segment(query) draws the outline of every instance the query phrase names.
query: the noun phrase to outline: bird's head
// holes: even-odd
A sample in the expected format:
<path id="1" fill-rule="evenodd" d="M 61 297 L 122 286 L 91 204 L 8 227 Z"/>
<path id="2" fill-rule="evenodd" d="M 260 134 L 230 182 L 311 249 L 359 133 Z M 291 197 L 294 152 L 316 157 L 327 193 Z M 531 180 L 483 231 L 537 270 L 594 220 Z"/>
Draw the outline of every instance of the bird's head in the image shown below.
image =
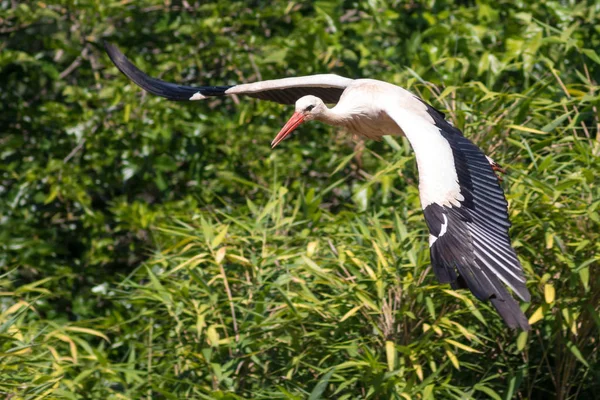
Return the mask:
<path id="1" fill-rule="evenodd" d="M 272 147 L 276 146 L 288 136 L 300 125 L 304 122 L 316 119 L 325 112 L 326 112 L 327 108 L 323 101 L 319 97 L 308 95 L 297 100 L 295 106 L 295 112 L 271 143 Z"/>
<path id="2" fill-rule="evenodd" d="M 307 95 L 297 100 L 295 106 L 295 112 L 303 115 L 305 119 L 303 120 L 308 121 L 313 120 L 325 111 L 326 107 L 323 101 L 319 98 L 311 95 Z"/>

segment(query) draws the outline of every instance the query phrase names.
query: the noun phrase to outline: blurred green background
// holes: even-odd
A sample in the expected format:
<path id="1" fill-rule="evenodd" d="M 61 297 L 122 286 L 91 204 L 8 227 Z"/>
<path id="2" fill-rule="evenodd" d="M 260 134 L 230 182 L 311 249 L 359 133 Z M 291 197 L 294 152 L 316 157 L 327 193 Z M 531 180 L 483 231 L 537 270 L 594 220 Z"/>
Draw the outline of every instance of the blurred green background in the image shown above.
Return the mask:
<path id="1" fill-rule="evenodd" d="M 593 1 L 346 1 L 342 2 L 111 0 L 0 2 L 0 394 L 11 399 L 261 398 L 266 399 L 577 399 L 600 398 L 600 177 L 600 19 L 600 3 Z M 364 143 L 343 131 L 312 122 L 272 152 L 268 144 L 293 110 L 289 107 L 243 98 L 212 99 L 204 102 L 174 103 L 142 92 L 117 71 L 103 51 L 102 40 L 114 41 L 143 71 L 166 80 L 190 84 L 230 84 L 317 73 L 381 79 L 407 88 L 442 110 L 456 126 L 510 172 L 502 183 L 510 204 L 511 238 L 526 272 L 533 300 L 523 307 L 534 329 L 528 334 L 508 330 L 489 305 L 474 301 L 470 293 L 438 284 L 430 270 L 426 228 L 418 200 L 416 164 L 408 143 L 400 137 Z"/>

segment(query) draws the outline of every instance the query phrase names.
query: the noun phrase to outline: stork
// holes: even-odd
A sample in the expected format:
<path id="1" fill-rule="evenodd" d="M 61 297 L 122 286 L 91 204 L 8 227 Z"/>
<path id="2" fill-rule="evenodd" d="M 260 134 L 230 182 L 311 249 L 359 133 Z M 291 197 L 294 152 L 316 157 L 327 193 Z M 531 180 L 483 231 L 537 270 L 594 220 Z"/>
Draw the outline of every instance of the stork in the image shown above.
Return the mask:
<path id="1" fill-rule="evenodd" d="M 271 143 L 274 148 L 302 123 L 313 120 L 345 128 L 351 133 L 371 139 L 380 139 L 384 135 L 406 136 L 415 153 L 419 176 L 419 194 L 425 220 L 429 230 L 429 245 L 433 270 L 440 283 L 449 283 L 453 289 L 467 288 L 481 301 L 490 301 L 509 327 L 529 330 L 531 326 L 507 287 L 525 302 L 531 301 L 522 267 L 510 242 L 507 202 L 494 170 L 501 169 L 458 129 L 445 120 L 445 115 L 403 88 L 386 82 L 370 79 L 351 79 L 331 74 L 296 77 L 227 86 L 188 86 L 171 83 L 150 77 L 133 65 L 115 45 L 105 42 L 106 50 L 111 60 L 122 73 L 143 89 L 153 94 L 177 101 L 195 101 L 217 96 L 242 95 L 283 104 L 295 104 L 295 112 Z M 336 104 L 331 109 L 325 104 Z"/>

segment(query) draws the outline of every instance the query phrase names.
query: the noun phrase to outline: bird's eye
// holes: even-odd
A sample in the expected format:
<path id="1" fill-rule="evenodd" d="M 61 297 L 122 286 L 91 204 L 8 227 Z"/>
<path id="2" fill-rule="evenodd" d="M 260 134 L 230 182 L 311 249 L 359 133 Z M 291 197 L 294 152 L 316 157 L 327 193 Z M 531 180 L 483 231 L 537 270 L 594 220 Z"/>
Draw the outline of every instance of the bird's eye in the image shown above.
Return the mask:
<path id="1" fill-rule="evenodd" d="M 306 112 L 310 112 L 315 106 L 316 105 L 310 105 L 308 106 L 307 106 L 305 110 Z"/>

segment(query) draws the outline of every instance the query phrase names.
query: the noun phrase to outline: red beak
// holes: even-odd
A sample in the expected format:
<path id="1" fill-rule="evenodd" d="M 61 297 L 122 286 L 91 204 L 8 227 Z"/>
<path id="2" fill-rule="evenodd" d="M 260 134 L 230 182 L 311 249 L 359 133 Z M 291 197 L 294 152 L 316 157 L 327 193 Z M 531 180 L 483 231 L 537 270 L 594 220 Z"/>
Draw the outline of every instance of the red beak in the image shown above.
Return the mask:
<path id="1" fill-rule="evenodd" d="M 298 126 L 304 122 L 305 118 L 303 114 L 298 112 L 294 112 L 294 113 L 288 121 L 274 139 L 271 144 L 272 148 L 276 146 L 294 131 Z"/>

